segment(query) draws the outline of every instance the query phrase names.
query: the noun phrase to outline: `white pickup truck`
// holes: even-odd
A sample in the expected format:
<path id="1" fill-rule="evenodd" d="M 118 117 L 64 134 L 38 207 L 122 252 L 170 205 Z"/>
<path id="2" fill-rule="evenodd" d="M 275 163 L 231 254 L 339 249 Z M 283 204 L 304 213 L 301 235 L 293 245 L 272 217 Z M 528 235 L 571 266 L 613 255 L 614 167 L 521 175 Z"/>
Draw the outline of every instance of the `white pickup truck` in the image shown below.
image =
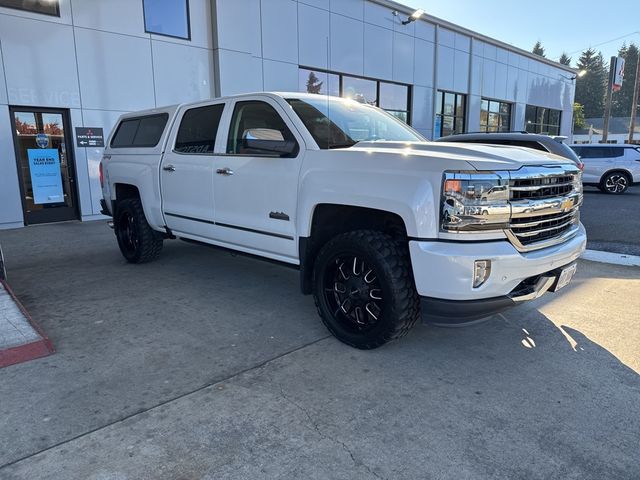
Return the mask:
<path id="1" fill-rule="evenodd" d="M 165 239 L 179 238 L 215 245 L 298 266 L 303 294 L 313 294 L 323 323 L 339 340 L 358 348 L 374 348 L 404 335 L 421 316 L 442 323 L 466 323 L 560 288 L 569 283 L 587 241 L 578 210 L 582 200 L 581 173 L 574 163 L 548 153 L 517 147 L 427 142 L 420 134 L 382 110 L 347 99 L 300 93 L 255 93 L 122 115 L 109 138 L 100 167 L 103 213 L 111 216 L 119 247 L 127 261 L 140 264 L 158 257 Z"/>

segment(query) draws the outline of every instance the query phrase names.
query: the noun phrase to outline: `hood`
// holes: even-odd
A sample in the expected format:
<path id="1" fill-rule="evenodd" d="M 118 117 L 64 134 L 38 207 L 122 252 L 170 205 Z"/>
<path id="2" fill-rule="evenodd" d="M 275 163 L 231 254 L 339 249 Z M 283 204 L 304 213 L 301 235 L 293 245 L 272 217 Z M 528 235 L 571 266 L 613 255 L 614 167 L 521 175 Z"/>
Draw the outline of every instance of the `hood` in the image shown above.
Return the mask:
<path id="1" fill-rule="evenodd" d="M 445 158 L 449 160 L 456 160 L 465 162 L 476 170 L 485 170 L 489 171 L 502 170 L 516 170 L 525 165 L 561 164 L 572 163 L 566 159 L 550 153 L 522 147 L 482 144 L 443 142 L 412 142 L 362 141 L 350 148 L 357 149 L 384 151 L 395 150 L 405 155 L 412 155 L 428 157 Z M 461 165 L 461 169 L 469 167 Z"/>

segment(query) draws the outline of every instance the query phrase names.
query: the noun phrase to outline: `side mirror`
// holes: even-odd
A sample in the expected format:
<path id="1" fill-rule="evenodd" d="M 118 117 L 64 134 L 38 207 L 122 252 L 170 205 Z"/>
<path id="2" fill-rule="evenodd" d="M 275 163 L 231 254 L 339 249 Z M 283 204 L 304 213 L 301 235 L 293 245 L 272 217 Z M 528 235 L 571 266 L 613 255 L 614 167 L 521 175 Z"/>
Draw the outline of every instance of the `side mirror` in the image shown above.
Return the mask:
<path id="1" fill-rule="evenodd" d="M 243 134 L 243 148 L 251 153 L 284 156 L 292 155 L 296 152 L 297 148 L 296 142 L 291 140 L 285 140 L 281 131 L 273 129 L 263 128 L 246 129 Z"/>

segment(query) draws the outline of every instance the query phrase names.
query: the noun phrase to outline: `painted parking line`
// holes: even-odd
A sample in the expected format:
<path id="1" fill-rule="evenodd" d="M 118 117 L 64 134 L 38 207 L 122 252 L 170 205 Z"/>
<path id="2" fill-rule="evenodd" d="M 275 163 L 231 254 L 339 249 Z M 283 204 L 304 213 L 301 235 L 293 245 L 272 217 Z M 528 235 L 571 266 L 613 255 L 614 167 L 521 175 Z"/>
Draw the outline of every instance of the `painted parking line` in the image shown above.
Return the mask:
<path id="1" fill-rule="evenodd" d="M 631 255 L 594 250 L 587 249 L 581 256 L 582 259 L 597 262 L 604 263 L 627 266 L 640 266 L 640 256 Z"/>

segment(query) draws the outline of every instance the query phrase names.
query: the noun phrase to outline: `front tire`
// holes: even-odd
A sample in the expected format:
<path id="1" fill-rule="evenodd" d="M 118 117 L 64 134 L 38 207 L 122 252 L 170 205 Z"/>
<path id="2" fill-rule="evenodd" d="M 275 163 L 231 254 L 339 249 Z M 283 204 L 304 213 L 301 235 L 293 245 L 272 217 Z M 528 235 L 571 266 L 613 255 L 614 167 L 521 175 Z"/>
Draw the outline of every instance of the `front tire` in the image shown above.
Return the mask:
<path id="1" fill-rule="evenodd" d="M 161 234 L 153 230 L 149 225 L 145 217 L 141 201 L 135 198 L 133 199 L 126 199 L 118 202 L 114 222 L 114 229 L 121 252 L 127 261 L 131 263 L 143 263 L 151 261 L 157 258 L 160 254 L 163 244 L 163 238 Z"/>
<path id="2" fill-rule="evenodd" d="M 373 349 L 407 334 L 420 317 L 420 303 L 415 287 L 407 247 L 386 234 L 375 231 L 361 230 L 344 233 L 333 238 L 320 250 L 314 265 L 313 289 L 316 306 L 324 324 L 336 338 L 346 344 L 359 349 Z"/>
<path id="3" fill-rule="evenodd" d="M 626 192 L 629 186 L 630 182 L 629 176 L 622 172 L 612 172 L 607 174 L 602 178 L 599 186 L 602 191 L 609 194 L 613 194 L 617 195 L 622 194 Z"/>

